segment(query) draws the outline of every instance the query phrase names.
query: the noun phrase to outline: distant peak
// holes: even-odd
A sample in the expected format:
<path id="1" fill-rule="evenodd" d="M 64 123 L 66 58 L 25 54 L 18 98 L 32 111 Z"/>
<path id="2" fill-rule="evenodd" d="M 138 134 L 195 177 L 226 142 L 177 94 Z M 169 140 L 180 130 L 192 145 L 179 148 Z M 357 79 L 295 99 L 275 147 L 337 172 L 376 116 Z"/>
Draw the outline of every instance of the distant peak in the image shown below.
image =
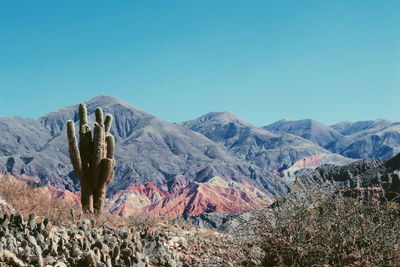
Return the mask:
<path id="1" fill-rule="evenodd" d="M 203 122 L 211 120 L 216 120 L 227 123 L 231 122 L 245 124 L 249 124 L 246 122 L 238 116 L 230 112 L 226 111 L 221 111 L 223 112 L 210 112 L 204 115 L 197 119 L 201 122 Z"/>
<path id="2" fill-rule="evenodd" d="M 226 111 L 213 111 L 208 113 L 204 115 L 202 116 L 204 117 L 237 117 L 237 116 L 230 112 Z"/>
<path id="3" fill-rule="evenodd" d="M 307 123 L 313 123 L 322 124 L 321 122 L 311 119 L 298 119 L 300 120 L 295 120 L 292 122 Z"/>
<path id="4" fill-rule="evenodd" d="M 374 121 L 379 122 L 386 122 L 393 123 L 391 122 L 393 121 L 389 120 L 383 118 L 379 118 Z"/>
<path id="5" fill-rule="evenodd" d="M 108 95 L 104 94 L 100 94 L 88 100 L 81 101 L 86 104 L 88 110 L 88 114 L 92 114 L 97 107 L 101 107 L 105 112 L 109 112 L 119 110 L 120 112 L 127 111 L 138 113 L 142 114 L 142 115 L 154 117 L 154 116 L 118 98 Z M 41 117 L 42 119 L 51 116 L 63 116 L 59 114 L 64 114 L 68 112 L 72 112 L 72 114 L 77 111 L 79 103 L 77 103 L 72 105 L 60 108 L 45 115 Z"/>
<path id="6" fill-rule="evenodd" d="M 100 101 L 117 102 L 122 101 L 122 100 L 113 96 L 108 95 L 104 94 L 100 94 L 100 95 L 94 97 L 84 102 L 96 102 Z"/>
<path id="7" fill-rule="evenodd" d="M 306 119 L 294 120 L 285 118 L 280 120 L 279 120 L 269 125 L 265 126 L 265 127 L 277 125 L 294 124 L 300 124 L 317 122 L 310 119 Z"/>
<path id="8" fill-rule="evenodd" d="M 85 103 L 90 106 L 95 107 L 101 107 L 112 106 L 118 104 L 126 108 L 140 112 L 145 113 L 144 111 L 139 108 L 128 103 L 123 100 L 116 97 L 104 94 L 101 94 L 88 100 L 83 103 Z"/>
<path id="9" fill-rule="evenodd" d="M 279 122 L 289 122 L 293 120 L 287 118 L 283 118 L 283 119 L 276 121 L 276 123 Z"/>

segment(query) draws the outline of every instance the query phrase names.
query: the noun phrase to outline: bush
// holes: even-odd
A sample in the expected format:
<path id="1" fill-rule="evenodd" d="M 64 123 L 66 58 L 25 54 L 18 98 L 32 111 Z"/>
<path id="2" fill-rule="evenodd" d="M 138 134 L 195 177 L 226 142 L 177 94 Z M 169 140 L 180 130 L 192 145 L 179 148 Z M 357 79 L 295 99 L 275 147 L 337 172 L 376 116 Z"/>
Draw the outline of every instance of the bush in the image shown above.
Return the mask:
<path id="1" fill-rule="evenodd" d="M 285 198 L 277 202 L 274 207 L 258 211 L 250 227 L 253 243 L 248 245 L 260 246 L 264 254 L 260 260 L 263 266 L 313 266 L 317 265 L 334 266 L 399 266 L 400 258 L 400 207 L 398 203 L 386 201 L 378 202 L 373 199 L 350 198 L 344 197 L 341 192 L 331 193 L 322 193 L 321 189 L 303 188 L 299 186 Z"/>
<path id="2" fill-rule="evenodd" d="M 46 194 L 41 188 L 35 188 L 22 181 L 18 180 L 11 176 L 0 173 L 0 194 L 4 200 L 19 212 L 26 216 L 30 213 L 34 213 L 39 216 L 49 218 L 54 224 L 65 224 L 74 219 L 71 211 L 80 210 L 79 204 L 66 202 L 60 199 L 53 199 L 50 194 Z"/>

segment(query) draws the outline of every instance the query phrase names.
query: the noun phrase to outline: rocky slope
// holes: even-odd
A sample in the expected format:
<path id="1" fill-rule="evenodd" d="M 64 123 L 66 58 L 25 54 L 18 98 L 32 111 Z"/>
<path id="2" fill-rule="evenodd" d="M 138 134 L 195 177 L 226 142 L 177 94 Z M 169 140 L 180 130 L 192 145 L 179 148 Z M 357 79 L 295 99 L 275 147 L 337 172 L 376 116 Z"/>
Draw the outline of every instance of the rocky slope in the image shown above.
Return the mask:
<path id="1" fill-rule="evenodd" d="M 351 121 L 345 121 L 334 124 L 330 126 L 333 130 L 334 129 L 344 135 L 351 135 L 355 133 L 367 130 L 376 129 L 380 129 L 384 128 L 393 124 L 393 122 L 386 120 L 380 119 L 376 119 L 378 120 L 362 121 L 353 122 Z"/>
<path id="2" fill-rule="evenodd" d="M 327 166 L 319 167 L 314 171 L 306 173 L 297 177 L 297 181 L 301 183 L 310 184 L 314 186 L 319 184 L 328 183 L 333 184 L 339 188 L 348 191 L 348 195 L 361 196 L 366 196 L 371 195 L 379 198 L 383 198 L 390 200 L 400 201 L 400 153 L 386 162 L 378 159 L 368 159 L 360 160 L 344 166 Z"/>
<path id="3" fill-rule="evenodd" d="M 297 161 L 291 166 L 280 173 L 280 175 L 289 178 L 298 176 L 298 172 L 300 172 L 308 170 L 312 170 L 322 166 L 329 166 L 333 165 L 340 166 L 349 164 L 355 160 L 335 154 L 331 154 L 319 153 L 312 156 L 303 158 Z"/>
<path id="4" fill-rule="evenodd" d="M 254 208 L 259 208 L 265 205 L 272 203 L 272 198 L 260 190 L 248 184 L 244 184 L 223 179 L 221 177 L 215 176 L 205 183 L 193 182 L 186 182 L 175 186 L 175 188 L 169 192 L 160 190 L 152 184 L 135 185 L 131 186 L 124 190 L 119 191 L 108 200 L 107 208 L 109 212 L 125 217 L 137 214 L 146 213 L 152 216 L 160 216 L 164 215 L 173 216 L 178 216 L 182 215 L 189 216 L 196 216 L 204 213 L 233 212 L 242 212 Z"/>
<path id="5" fill-rule="evenodd" d="M 0 214 L 0 265 L 5 264 L 9 266 L 56 266 L 60 267 L 71 266 L 156 266 L 190 266 L 191 259 L 183 253 L 187 244 L 187 236 L 190 232 L 178 237 L 167 229 L 160 228 L 153 231 L 147 228 L 141 229 L 118 229 L 102 225 L 96 225 L 96 220 L 88 220 L 78 221 L 68 227 L 54 225 L 47 219 L 36 218 L 35 214 L 31 213 L 26 221 L 20 213 Z"/>
<path id="6" fill-rule="evenodd" d="M 328 165 L 319 165 L 323 159 L 323 155 L 318 155 L 304 159 L 296 163 L 293 167 L 298 166 L 302 171 L 297 173 L 293 172 L 291 182 L 293 184 L 289 194 L 291 198 L 299 199 L 312 197 L 313 191 L 328 195 L 335 195 L 340 192 L 347 197 L 359 197 L 376 201 L 394 201 L 400 203 L 400 153 L 390 159 L 385 161 L 378 159 L 365 159 L 356 161 L 342 166 Z M 186 220 L 200 227 L 205 227 L 215 229 L 219 231 L 234 233 L 238 226 L 243 226 L 255 221 L 258 211 L 250 211 L 237 213 L 225 213 L 203 214 L 195 216 L 183 216 Z M 277 201 L 269 206 L 267 210 L 276 207 Z"/>
<path id="7" fill-rule="evenodd" d="M 342 137 L 341 133 L 334 129 L 314 120 L 307 119 L 305 120 L 299 120 L 295 121 L 287 120 L 281 120 L 267 126 L 264 126 L 263 129 L 276 133 L 288 133 L 299 136 L 305 139 L 309 140 L 318 145 L 325 148 L 338 139 Z"/>
<path id="8" fill-rule="evenodd" d="M 358 131 L 349 135 L 345 135 L 343 138 L 339 139 L 329 147 L 330 150 L 339 153 L 344 156 L 352 158 L 372 158 L 387 159 L 400 152 L 400 123 L 392 123 L 388 125 L 386 121 L 383 125 L 379 121 L 375 124 L 377 126 Z"/>

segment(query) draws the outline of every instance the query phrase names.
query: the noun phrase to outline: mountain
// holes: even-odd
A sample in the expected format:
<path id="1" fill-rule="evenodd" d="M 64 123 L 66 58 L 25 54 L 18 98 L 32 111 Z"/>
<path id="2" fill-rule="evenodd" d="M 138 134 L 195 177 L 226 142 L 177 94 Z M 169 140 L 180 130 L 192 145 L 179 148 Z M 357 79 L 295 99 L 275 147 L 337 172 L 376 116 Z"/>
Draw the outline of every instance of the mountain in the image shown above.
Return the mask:
<path id="1" fill-rule="evenodd" d="M 273 133 L 265 129 L 260 128 L 246 122 L 232 113 L 226 112 L 210 112 L 194 120 L 179 123 L 184 127 L 200 133 L 222 146 L 234 155 L 242 159 L 255 164 L 260 167 L 265 169 L 272 170 L 279 168 L 283 165 L 290 166 L 299 159 L 321 153 L 332 154 L 329 151 L 307 139 L 288 132 L 281 131 Z"/>
<path id="2" fill-rule="evenodd" d="M 351 134 L 343 136 L 343 138 L 339 139 L 329 147 L 329 150 L 351 158 L 372 158 L 387 159 L 400 152 L 400 123 L 392 123 L 388 124 L 386 120 L 384 123 L 375 123 L 375 127 L 359 128 L 356 132 L 354 128 L 349 128 L 351 133 Z"/>
<path id="3" fill-rule="evenodd" d="M 105 113 L 110 113 L 115 117 L 111 131 L 116 139 L 117 148 L 116 153 L 117 164 L 114 179 L 109 186 L 108 195 L 111 196 L 136 184 L 150 183 L 162 191 L 169 193 L 171 185 L 175 183 L 177 178 L 187 181 L 203 183 L 215 176 L 223 177 L 226 181 L 231 181 L 249 184 L 258 188 L 271 196 L 278 192 L 283 192 L 286 187 L 284 182 L 276 181 L 273 174 L 254 165 L 230 154 L 205 136 L 175 124 L 164 121 L 116 98 L 104 95 L 100 95 L 86 102 L 88 109 L 89 121 L 94 121 L 94 111 L 96 107 L 102 107 Z M 70 162 L 65 127 L 66 121 L 70 119 L 78 120 L 78 105 L 73 105 L 52 112 L 36 120 L 15 117 L 9 118 L 1 118 L 0 136 L 2 136 L 1 143 L 0 169 L 10 173 L 17 177 L 27 179 L 40 185 L 49 185 L 74 192 L 79 190 L 79 184 L 73 172 Z"/>
<path id="4" fill-rule="evenodd" d="M 334 142 L 342 137 L 342 134 L 334 129 L 314 120 L 307 119 L 303 120 L 297 120 L 293 121 L 289 120 L 281 120 L 267 126 L 265 126 L 262 128 L 275 133 L 280 133 L 278 134 L 287 133 L 293 134 L 303 138 L 309 140 L 318 145 L 325 148 L 329 146 L 333 142 Z"/>
<path id="5" fill-rule="evenodd" d="M 352 135 L 352 134 L 367 130 L 374 129 L 381 129 L 386 127 L 392 124 L 392 122 L 387 120 L 381 119 L 377 119 L 379 120 L 360 121 L 354 122 L 346 121 L 337 123 L 330 126 L 333 130 L 334 129 L 344 135 Z"/>
<path id="6" fill-rule="evenodd" d="M 0 140 L 0 156 L 7 156 L 15 154 L 24 153 L 28 151 L 36 151 L 41 149 L 47 142 L 51 138 L 51 134 L 44 128 L 40 121 L 32 119 L 18 117 L 17 115 L 13 117 L 0 117 L 0 127 L 1 131 Z"/>
<path id="7" fill-rule="evenodd" d="M 20 178 L 25 178 L 36 183 L 46 184 L 51 176 L 53 177 L 53 184 L 60 184 L 64 183 L 63 176 L 67 175 L 64 170 L 67 166 L 68 162 L 67 151 L 53 155 L 44 152 L 49 144 L 53 141 L 54 137 L 41 123 L 39 120 L 17 117 L 0 117 L 0 169 L 12 174 L 18 174 Z"/>
<path id="8" fill-rule="evenodd" d="M 104 94 L 87 101 L 89 120 L 93 122 L 95 108 L 100 107 L 115 118 L 110 132 L 116 137 L 116 160 L 115 179 L 109 184 L 107 208 L 112 212 L 126 217 L 137 212 L 146 212 L 156 216 L 163 215 L 199 216 L 204 213 L 239 212 L 271 202 L 275 195 L 285 193 L 291 182 L 287 177 L 304 169 L 313 169 L 326 165 L 341 165 L 351 163 L 353 158 L 371 157 L 386 158 L 400 151 L 400 124 L 382 120 L 363 122 L 342 122 L 329 127 L 312 120 L 292 121 L 283 120 L 263 128 L 257 127 L 228 112 L 212 112 L 193 120 L 180 123 L 171 123 L 158 118 L 119 99 Z M 56 110 L 38 119 L 15 117 L 0 117 L 0 170 L 34 185 L 52 189 L 52 195 L 77 201 L 80 187 L 70 162 L 65 128 L 67 119 L 78 120 L 78 104 Z"/>
<path id="9" fill-rule="evenodd" d="M 351 122 L 347 121 L 337 123 L 331 126 L 327 126 L 315 121 L 309 120 L 301 120 L 295 121 L 285 120 L 281 120 L 263 128 L 275 133 L 291 133 L 309 140 L 316 144 L 321 146 L 333 153 L 339 154 L 345 157 L 356 159 L 367 158 L 372 158 L 387 159 L 400 152 L 400 123 L 380 119 L 378 120 Z"/>

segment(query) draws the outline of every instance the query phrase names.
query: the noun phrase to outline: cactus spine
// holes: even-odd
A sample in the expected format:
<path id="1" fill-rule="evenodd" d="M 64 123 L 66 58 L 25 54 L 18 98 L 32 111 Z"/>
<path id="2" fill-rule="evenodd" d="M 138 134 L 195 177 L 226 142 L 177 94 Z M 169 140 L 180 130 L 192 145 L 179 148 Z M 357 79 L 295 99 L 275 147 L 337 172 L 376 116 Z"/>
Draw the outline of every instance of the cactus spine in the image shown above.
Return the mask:
<path id="1" fill-rule="evenodd" d="M 95 111 L 96 122 L 94 123 L 93 138 L 91 129 L 88 124 L 87 111 L 85 104 L 83 102 L 79 107 L 79 146 L 76 138 L 74 121 L 70 120 L 67 123 L 67 135 L 69 142 L 69 149 L 71 161 L 76 175 L 80 181 L 81 187 L 81 200 L 82 208 L 85 213 L 90 213 L 101 214 L 104 208 L 106 192 L 106 186 L 112 179 L 114 175 L 115 158 L 114 160 L 115 144 L 114 136 L 109 133 L 112 122 L 112 116 L 108 114 L 103 122 L 103 112 L 101 108 L 97 108 Z"/>

